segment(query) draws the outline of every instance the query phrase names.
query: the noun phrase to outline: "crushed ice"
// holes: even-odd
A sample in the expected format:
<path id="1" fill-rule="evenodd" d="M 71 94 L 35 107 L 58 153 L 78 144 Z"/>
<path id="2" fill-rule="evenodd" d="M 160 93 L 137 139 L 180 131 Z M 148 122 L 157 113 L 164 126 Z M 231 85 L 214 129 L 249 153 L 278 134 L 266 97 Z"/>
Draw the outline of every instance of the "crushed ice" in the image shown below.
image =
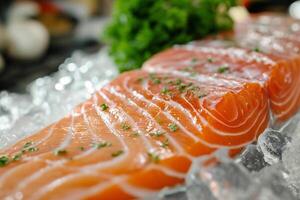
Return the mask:
<path id="1" fill-rule="evenodd" d="M 0 92 L 0 148 L 4 147 L 29 134 L 35 132 L 68 114 L 72 108 L 90 97 L 94 92 L 113 78 L 117 76 L 118 72 L 114 64 L 107 54 L 107 50 L 104 48 L 99 52 L 92 55 L 86 55 L 80 52 L 76 52 L 62 64 L 57 72 L 50 76 L 40 78 L 31 83 L 28 87 L 28 93 L 24 94 L 19 94 L 9 93 L 5 91 Z"/>
<path id="2" fill-rule="evenodd" d="M 268 129 L 259 138 L 257 144 L 248 145 L 238 158 L 234 160 L 230 159 L 225 155 L 227 151 L 221 150 L 216 155 L 221 162 L 217 165 L 202 165 L 205 161 L 206 157 L 199 158 L 194 161 L 187 176 L 185 185 L 180 186 L 170 189 L 166 188 L 155 197 L 150 199 L 173 200 L 266 200 L 293 200 L 300 199 L 300 126 L 299 124 L 300 118 L 299 114 L 292 119 L 288 124 L 279 131 Z M 59 71 L 53 75 L 37 79 L 28 88 L 28 94 L 16 94 L 5 92 L 0 92 L 0 148 L 4 147 L 27 135 L 36 131 L 57 120 L 67 114 L 74 106 L 90 97 L 93 92 L 101 87 L 118 74 L 117 70 L 108 55 L 106 50 L 104 49 L 98 53 L 93 55 L 86 55 L 78 52 L 68 59 L 59 67 Z"/>

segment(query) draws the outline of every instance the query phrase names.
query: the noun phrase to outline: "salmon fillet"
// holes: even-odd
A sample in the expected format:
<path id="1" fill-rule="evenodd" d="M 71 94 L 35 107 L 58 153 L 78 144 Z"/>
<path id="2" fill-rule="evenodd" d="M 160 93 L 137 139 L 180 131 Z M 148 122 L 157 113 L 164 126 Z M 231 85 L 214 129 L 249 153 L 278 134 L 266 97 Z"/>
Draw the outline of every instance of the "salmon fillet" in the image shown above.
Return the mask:
<path id="1" fill-rule="evenodd" d="M 274 124 L 279 125 L 283 123 L 296 113 L 299 109 L 300 93 L 300 40 L 299 36 L 300 30 L 300 22 L 295 20 L 281 16 L 274 16 L 270 14 L 255 17 L 243 24 L 237 25 L 235 32 L 223 34 L 206 40 L 195 42 L 185 45 L 174 47 L 156 55 L 144 64 L 143 69 L 149 72 L 154 72 L 178 74 L 192 77 L 198 74 L 205 74 L 209 76 L 226 77 L 232 77 L 244 79 L 249 82 L 254 82 L 258 83 L 264 87 L 268 95 L 272 112 L 274 117 Z"/>
<path id="2" fill-rule="evenodd" d="M 263 88 L 257 83 L 246 82 L 241 78 L 199 75 L 195 78 L 181 76 L 176 74 L 154 73 L 138 70 L 123 74 L 100 90 L 88 101 L 76 107 L 70 115 L 30 137 L 21 140 L 14 145 L 1 151 L 0 155 L 5 155 L 12 160 L 0 169 L 0 199 L 68 199 L 131 199 L 151 196 L 164 187 L 183 183 L 185 176 L 193 158 L 198 156 L 207 155 L 221 148 L 228 148 L 233 155 L 240 151 L 244 146 L 255 141 L 268 125 L 269 117 L 267 96 Z"/>

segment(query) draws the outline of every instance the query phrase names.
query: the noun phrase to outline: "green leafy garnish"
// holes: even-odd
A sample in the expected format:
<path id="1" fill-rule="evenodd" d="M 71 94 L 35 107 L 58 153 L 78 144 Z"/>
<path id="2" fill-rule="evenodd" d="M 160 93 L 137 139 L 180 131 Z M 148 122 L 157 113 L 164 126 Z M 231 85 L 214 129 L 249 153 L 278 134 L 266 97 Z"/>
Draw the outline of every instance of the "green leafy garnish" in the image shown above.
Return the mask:
<path id="1" fill-rule="evenodd" d="M 210 64 L 211 62 L 212 64 L 213 60 L 212 58 L 208 58 L 207 60 Z"/>
<path id="2" fill-rule="evenodd" d="M 39 148 L 35 147 L 29 147 L 28 150 L 28 152 L 35 152 L 39 150 Z"/>
<path id="3" fill-rule="evenodd" d="M 118 150 L 120 151 L 117 151 L 113 153 L 112 152 L 112 157 L 117 157 L 124 153 L 124 151 L 122 150 Z"/>
<path id="4" fill-rule="evenodd" d="M 256 52 L 261 52 L 261 50 L 257 47 L 252 50 Z"/>
<path id="5" fill-rule="evenodd" d="M 157 131 L 149 134 L 151 135 L 149 136 L 160 137 L 164 135 L 166 133 L 161 131 Z"/>
<path id="6" fill-rule="evenodd" d="M 30 142 L 26 142 L 23 147 L 25 149 L 31 146 L 32 144 L 33 146 L 33 142 L 29 141 Z"/>
<path id="7" fill-rule="evenodd" d="M 169 145 L 169 140 L 167 139 L 163 141 L 161 145 L 163 148 L 167 148 Z"/>
<path id="8" fill-rule="evenodd" d="M 152 153 L 148 152 L 148 154 L 150 161 L 155 163 L 159 163 L 160 159 L 159 155 Z"/>
<path id="9" fill-rule="evenodd" d="M 131 129 L 131 126 L 128 124 L 124 122 L 124 123 L 121 124 L 121 126 L 122 130 L 127 131 Z"/>
<path id="10" fill-rule="evenodd" d="M 104 103 L 100 105 L 102 111 L 105 111 L 109 108 L 107 104 Z"/>
<path id="11" fill-rule="evenodd" d="M 101 148 L 113 146 L 112 145 L 110 142 L 101 142 L 99 143 L 94 145 L 97 149 L 101 149 Z"/>
<path id="12" fill-rule="evenodd" d="M 23 154 L 21 152 L 16 154 L 12 157 L 13 162 L 14 161 L 16 161 L 20 160 Z"/>
<path id="13" fill-rule="evenodd" d="M 228 71 L 229 69 L 230 68 L 226 66 L 222 66 L 218 68 L 217 72 L 220 73 L 224 73 Z"/>
<path id="14" fill-rule="evenodd" d="M 10 160 L 9 157 L 5 155 L 1 155 L 3 156 L 0 156 L 0 167 L 3 167 L 7 165 L 7 163 L 8 165 Z"/>
<path id="15" fill-rule="evenodd" d="M 86 149 L 82 146 L 81 146 L 77 148 L 81 151 L 84 151 Z"/>
<path id="16" fill-rule="evenodd" d="M 168 125 L 168 127 L 170 130 L 170 131 L 174 132 L 178 130 L 178 126 L 176 124 L 172 123 Z"/>
<path id="17" fill-rule="evenodd" d="M 58 149 L 54 151 L 54 155 L 58 156 L 62 156 L 67 154 L 67 150 L 63 149 Z"/>
<path id="18" fill-rule="evenodd" d="M 122 0 L 115 0 L 112 18 L 103 36 L 104 41 L 110 46 L 110 53 L 118 66 L 121 72 L 139 68 L 143 63 L 147 59 L 154 54 L 175 44 L 182 44 L 205 36 L 211 33 L 215 33 L 220 31 L 232 29 L 233 25 L 233 20 L 229 17 L 228 12 L 229 8 L 236 5 L 236 0 L 156 0 L 132 0 L 128 1 Z"/>

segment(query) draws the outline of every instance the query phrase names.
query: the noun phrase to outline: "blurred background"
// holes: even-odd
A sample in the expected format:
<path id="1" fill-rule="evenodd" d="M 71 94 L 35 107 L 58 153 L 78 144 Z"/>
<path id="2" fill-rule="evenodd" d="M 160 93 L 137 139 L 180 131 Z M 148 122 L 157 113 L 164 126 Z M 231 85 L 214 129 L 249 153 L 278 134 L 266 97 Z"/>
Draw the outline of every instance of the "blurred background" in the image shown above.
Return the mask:
<path id="1" fill-rule="evenodd" d="M 76 50 L 80 50 L 89 53 L 97 52 L 101 48 L 100 35 L 107 18 L 110 14 L 113 0 L 62 0 L 52 1 L 38 0 L 32 1 L 26 0 L 0 0 L 0 90 L 21 91 L 25 88 L 27 84 L 39 77 L 47 75 L 57 71 L 57 67 Z M 291 13 L 296 17 L 300 17 L 300 1 L 286 0 L 242 0 L 242 3 L 247 6 L 250 12 L 271 11 L 277 11 L 285 13 Z"/>

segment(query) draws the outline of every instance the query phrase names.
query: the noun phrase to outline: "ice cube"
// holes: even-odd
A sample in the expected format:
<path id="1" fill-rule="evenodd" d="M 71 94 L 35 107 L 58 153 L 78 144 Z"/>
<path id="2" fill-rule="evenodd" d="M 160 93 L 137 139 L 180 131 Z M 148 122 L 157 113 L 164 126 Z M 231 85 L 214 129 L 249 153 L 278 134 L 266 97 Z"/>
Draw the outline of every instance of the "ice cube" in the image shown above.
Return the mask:
<path id="1" fill-rule="evenodd" d="M 272 165 L 273 164 L 277 163 L 281 160 L 282 156 L 282 153 L 285 147 L 290 140 L 288 136 L 284 136 L 281 132 L 270 129 L 267 129 L 264 133 L 259 136 L 258 141 L 259 151 L 260 149 L 264 156 L 264 159 L 267 163 Z"/>
<path id="2" fill-rule="evenodd" d="M 186 181 L 187 183 L 187 195 L 189 199 L 194 200 L 207 200 L 230 199 L 239 199 L 243 198 L 249 189 L 249 187 L 253 184 L 253 180 L 249 172 L 242 166 L 232 161 L 222 162 L 214 166 L 205 166 L 198 162 L 194 163 L 189 173 Z"/>
<path id="3" fill-rule="evenodd" d="M 152 199 L 161 200 L 188 200 L 186 193 L 186 187 L 184 186 L 176 186 L 178 187 L 171 188 L 167 188 L 162 190 L 157 196 L 158 197 L 152 198 L 147 199 L 149 200 L 154 200 Z M 145 200 L 147 200 L 146 198 Z"/>
<path id="4" fill-rule="evenodd" d="M 283 164 L 287 171 L 288 171 L 288 175 L 287 180 L 289 183 L 291 188 L 300 200 L 300 136 L 296 134 L 292 141 L 287 147 L 285 151 L 283 153 L 282 158 Z"/>
<path id="5" fill-rule="evenodd" d="M 78 52 L 76 52 L 61 65 L 59 67 L 59 71 L 50 76 L 40 78 L 31 83 L 28 88 L 29 94 L 15 94 L 4 92 L 0 92 L 0 148 L 8 145 L 25 136 L 35 132 L 49 124 L 61 118 L 71 111 L 76 105 L 86 100 L 96 91 L 118 74 L 117 69 L 108 54 L 105 48 L 96 54 L 88 55 Z"/>
<path id="6" fill-rule="evenodd" d="M 251 145 L 248 145 L 244 151 L 242 153 L 237 160 L 240 163 L 250 171 L 258 171 L 267 166 L 268 166 L 268 163 L 265 162 L 263 153 L 257 149 L 257 145 Z"/>

